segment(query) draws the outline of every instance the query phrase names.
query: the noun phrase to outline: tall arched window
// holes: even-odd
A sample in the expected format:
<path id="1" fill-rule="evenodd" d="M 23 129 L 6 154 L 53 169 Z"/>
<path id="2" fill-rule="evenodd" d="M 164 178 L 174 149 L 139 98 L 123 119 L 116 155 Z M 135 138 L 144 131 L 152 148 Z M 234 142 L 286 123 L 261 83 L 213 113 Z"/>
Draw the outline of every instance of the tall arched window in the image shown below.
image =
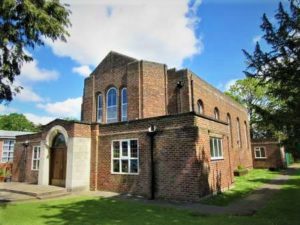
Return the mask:
<path id="1" fill-rule="evenodd" d="M 97 101 L 97 122 L 102 122 L 103 108 L 103 99 L 102 94 L 98 94 Z"/>
<path id="2" fill-rule="evenodd" d="M 230 134 L 231 145 L 233 148 L 233 143 L 232 130 L 232 126 L 231 117 L 229 113 L 227 113 L 227 120 L 229 128 Z"/>
<path id="3" fill-rule="evenodd" d="M 242 147 L 241 137 L 240 122 L 238 117 L 237 120 L 237 143 L 239 147 Z"/>
<path id="4" fill-rule="evenodd" d="M 107 117 L 107 123 L 117 122 L 118 121 L 117 108 L 117 92 L 116 88 L 110 88 L 107 93 L 107 111 L 106 109 Z"/>
<path id="5" fill-rule="evenodd" d="M 127 98 L 127 88 L 123 88 L 121 92 L 121 120 L 123 121 L 127 121 L 127 107 L 128 103 Z"/>
<path id="6" fill-rule="evenodd" d="M 217 107 L 215 107 L 214 112 L 214 118 L 217 120 L 219 120 L 220 116 L 219 118 L 219 111 Z"/>
<path id="7" fill-rule="evenodd" d="M 244 121 L 244 131 L 246 144 L 247 148 L 249 147 L 248 134 L 248 130 L 246 121 Z"/>
<path id="8" fill-rule="evenodd" d="M 198 112 L 199 114 L 203 114 L 204 113 L 204 109 L 202 100 L 198 100 L 197 104 L 198 108 Z"/>

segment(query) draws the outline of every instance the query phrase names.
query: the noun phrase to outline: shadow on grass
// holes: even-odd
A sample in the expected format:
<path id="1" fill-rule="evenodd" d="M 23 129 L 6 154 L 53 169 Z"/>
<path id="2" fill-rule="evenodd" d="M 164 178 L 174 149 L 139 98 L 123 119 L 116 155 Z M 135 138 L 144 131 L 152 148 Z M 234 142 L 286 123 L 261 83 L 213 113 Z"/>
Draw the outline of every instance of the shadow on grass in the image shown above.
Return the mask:
<path id="1" fill-rule="evenodd" d="M 59 204 L 42 205 L 41 208 L 48 214 L 40 216 L 46 221 L 46 224 L 64 225 L 69 224 L 75 225 L 94 224 L 104 224 L 108 225 L 113 224 L 126 224 L 130 225 L 137 224 L 146 224 L 152 225 L 165 222 L 168 224 L 178 224 L 185 223 L 180 218 L 173 221 L 166 217 L 169 213 L 176 215 L 176 211 L 173 209 L 142 204 L 122 200 L 122 201 L 111 198 L 96 198 L 84 200 L 74 201 L 69 203 Z M 164 212 L 168 212 L 165 216 Z"/>

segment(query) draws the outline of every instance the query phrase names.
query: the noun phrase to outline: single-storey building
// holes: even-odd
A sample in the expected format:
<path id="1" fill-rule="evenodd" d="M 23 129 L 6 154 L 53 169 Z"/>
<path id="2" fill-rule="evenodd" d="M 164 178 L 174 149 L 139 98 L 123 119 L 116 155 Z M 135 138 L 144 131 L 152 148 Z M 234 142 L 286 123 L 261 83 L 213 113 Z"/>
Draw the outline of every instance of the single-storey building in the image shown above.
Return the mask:
<path id="1" fill-rule="evenodd" d="M 111 191 L 143 196 L 150 198 L 196 201 L 204 196 L 230 187 L 234 181 L 233 171 L 240 165 L 249 168 L 253 167 L 247 110 L 242 106 L 200 78 L 188 69 L 168 69 L 165 64 L 136 59 L 111 51 L 84 81 L 81 122 L 69 121 L 57 119 L 44 126 L 41 132 L 35 134 L 19 136 L 17 140 L 14 161 L 13 180 L 48 185 L 64 186 L 70 191 L 85 189 Z"/>
<path id="2" fill-rule="evenodd" d="M 4 168 L 6 170 L 11 170 L 12 165 L 13 161 L 14 153 L 14 148 L 16 137 L 16 136 L 21 135 L 30 134 L 33 132 L 14 131 L 0 130 L 0 168 Z"/>
<path id="3" fill-rule="evenodd" d="M 254 168 L 271 168 L 275 169 L 284 168 L 287 166 L 286 157 L 287 153 L 285 151 L 285 146 L 281 145 L 279 141 L 275 139 L 255 139 L 250 143 L 252 143 L 253 165 Z"/>

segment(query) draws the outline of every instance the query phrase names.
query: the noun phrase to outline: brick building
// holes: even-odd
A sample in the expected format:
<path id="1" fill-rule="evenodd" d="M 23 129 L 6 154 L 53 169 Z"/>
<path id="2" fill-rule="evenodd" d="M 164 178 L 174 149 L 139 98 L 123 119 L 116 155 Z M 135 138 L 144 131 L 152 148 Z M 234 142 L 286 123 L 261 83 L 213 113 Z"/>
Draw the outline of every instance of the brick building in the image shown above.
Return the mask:
<path id="1" fill-rule="evenodd" d="M 110 52 L 85 81 L 84 85 L 81 122 L 66 121 L 57 119 L 44 126 L 41 132 L 33 135 L 25 135 L 17 138 L 14 165 L 13 180 L 23 181 L 48 185 L 56 185 L 63 186 L 70 190 L 83 189 L 112 191 L 157 198 L 197 201 L 201 197 L 229 187 L 234 183 L 233 170 L 239 165 L 249 168 L 253 167 L 249 129 L 249 124 L 246 109 L 204 81 L 187 69 L 180 70 L 170 69 L 164 64 L 135 59 L 115 52 Z"/>
<path id="2" fill-rule="evenodd" d="M 286 158 L 286 154 L 284 146 L 280 145 L 280 142 L 276 140 L 272 139 L 268 139 L 260 140 L 256 139 L 258 140 L 252 140 L 253 167 L 256 168 L 285 168 L 287 165 Z"/>

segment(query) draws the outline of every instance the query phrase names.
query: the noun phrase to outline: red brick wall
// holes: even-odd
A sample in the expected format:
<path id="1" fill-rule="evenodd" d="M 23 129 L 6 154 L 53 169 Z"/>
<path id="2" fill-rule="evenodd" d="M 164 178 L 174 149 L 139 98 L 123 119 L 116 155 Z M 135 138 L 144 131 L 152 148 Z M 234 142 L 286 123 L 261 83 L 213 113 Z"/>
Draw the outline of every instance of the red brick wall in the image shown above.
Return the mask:
<path id="1" fill-rule="evenodd" d="M 41 133 L 30 135 L 17 136 L 16 141 L 14 153 L 13 168 L 12 176 L 12 180 L 16 182 L 20 182 L 37 183 L 38 181 L 38 171 L 36 171 L 32 170 L 32 155 L 33 147 L 36 146 L 40 146 L 41 137 Z M 29 146 L 25 149 L 23 145 L 23 143 L 28 140 L 29 140 Z"/>
<path id="2" fill-rule="evenodd" d="M 282 156 L 279 143 L 278 142 L 274 142 L 264 141 L 262 142 L 252 142 L 252 148 L 253 160 L 253 164 L 254 168 L 283 168 L 284 166 L 283 156 Z M 266 154 L 266 158 L 264 159 L 255 158 L 255 153 L 254 151 L 255 147 L 265 147 Z"/>
<path id="3" fill-rule="evenodd" d="M 215 88 L 208 84 L 197 76 L 189 72 L 190 79 L 194 80 L 193 81 L 193 100 L 194 108 L 196 112 L 198 108 L 197 103 L 199 99 L 202 100 L 204 107 L 204 115 L 214 118 L 214 110 L 216 106 L 219 110 L 220 120 L 221 121 L 227 122 L 227 116 L 229 113 L 231 120 L 231 126 L 232 127 L 228 126 L 229 134 L 230 149 L 232 160 L 233 166 L 235 169 L 239 165 L 249 168 L 253 168 L 253 164 L 251 151 L 251 147 L 248 116 L 246 109 Z M 239 118 L 240 125 L 241 147 L 238 143 L 237 118 Z M 245 127 L 245 123 L 247 124 L 247 128 Z"/>
<path id="4" fill-rule="evenodd" d="M 164 116 L 151 119 L 145 119 L 123 123 L 100 125 L 98 148 L 97 184 L 96 189 L 101 190 L 131 193 L 144 196 L 149 197 L 150 193 L 150 140 L 147 134 L 147 130 L 151 123 L 156 125 L 158 131 L 155 137 L 154 154 L 156 177 L 156 189 L 155 196 L 159 198 L 196 201 L 201 197 L 217 190 L 217 187 L 223 189 L 232 184 L 232 170 L 230 167 L 227 143 L 228 130 L 226 124 L 198 117 L 192 113 L 187 113 L 171 116 Z M 128 139 L 135 139 L 137 138 L 139 142 L 140 166 L 140 171 L 139 175 L 127 175 L 111 174 L 111 143 L 113 140 Z M 224 136 L 223 141 L 224 160 L 210 162 L 210 155 L 209 136 L 211 131 L 215 131 Z M 217 173 L 222 175 L 216 176 Z M 92 180 L 96 179 L 91 177 Z"/>

